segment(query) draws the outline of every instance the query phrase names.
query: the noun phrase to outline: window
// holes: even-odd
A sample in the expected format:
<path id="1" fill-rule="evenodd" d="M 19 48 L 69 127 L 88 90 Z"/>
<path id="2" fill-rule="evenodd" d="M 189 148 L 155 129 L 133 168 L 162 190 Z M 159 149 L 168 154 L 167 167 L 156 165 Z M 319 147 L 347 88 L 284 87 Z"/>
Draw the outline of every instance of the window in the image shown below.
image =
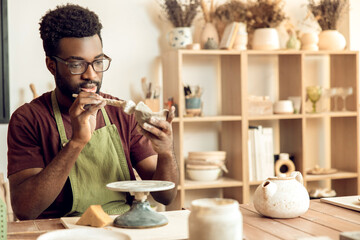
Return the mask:
<path id="1" fill-rule="evenodd" d="M 7 18 L 8 14 L 7 9 L 7 0 L 0 0 L 0 123 L 8 123 L 9 119 L 9 72 L 8 51 L 8 25 Z"/>

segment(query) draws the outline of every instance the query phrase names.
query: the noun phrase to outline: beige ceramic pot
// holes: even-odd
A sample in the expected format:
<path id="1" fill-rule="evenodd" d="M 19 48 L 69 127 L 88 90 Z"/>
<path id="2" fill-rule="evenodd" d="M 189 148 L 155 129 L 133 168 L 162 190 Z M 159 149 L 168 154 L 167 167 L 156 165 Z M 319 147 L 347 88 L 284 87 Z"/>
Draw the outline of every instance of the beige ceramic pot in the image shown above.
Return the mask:
<path id="1" fill-rule="evenodd" d="M 274 28 L 259 28 L 261 29 L 256 29 L 254 32 L 252 43 L 252 48 L 255 50 L 275 50 L 280 48 L 279 38 L 277 30 Z"/>
<path id="2" fill-rule="evenodd" d="M 256 210 L 261 214 L 268 217 L 277 218 L 292 218 L 297 217 L 303 214 L 308 210 L 310 201 L 308 193 L 306 189 L 303 185 L 303 179 L 301 173 L 297 171 L 291 173 L 290 177 L 284 177 L 284 176 L 269 178 L 260 185 L 259 185 L 254 194 L 254 205 Z"/>
<path id="3" fill-rule="evenodd" d="M 198 199 L 191 202 L 191 212 L 189 216 L 189 240 L 237 240 L 242 239 L 242 216 L 239 209 L 239 205 L 237 201 L 232 199 L 210 198 L 203 199 Z"/>
<path id="4" fill-rule="evenodd" d="M 324 30 L 326 31 L 322 31 L 319 35 L 319 41 L 318 45 L 320 50 L 333 50 L 335 51 L 340 50 L 344 50 L 345 46 L 346 46 L 346 42 L 345 38 L 341 33 L 336 30 Z"/>

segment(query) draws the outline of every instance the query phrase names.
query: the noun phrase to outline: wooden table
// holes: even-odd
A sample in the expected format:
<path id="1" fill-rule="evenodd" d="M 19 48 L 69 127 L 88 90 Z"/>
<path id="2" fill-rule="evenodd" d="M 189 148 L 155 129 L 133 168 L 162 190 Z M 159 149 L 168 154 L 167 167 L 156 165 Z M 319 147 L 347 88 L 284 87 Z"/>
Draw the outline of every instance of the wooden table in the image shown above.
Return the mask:
<path id="1" fill-rule="evenodd" d="M 356 211 L 350 210 L 325 203 L 323 203 L 318 200 L 312 200 L 308 211 L 300 217 L 292 219 L 273 219 L 262 217 L 257 213 L 252 204 L 243 204 L 240 206 L 243 217 L 243 223 L 244 239 L 251 240 L 257 240 L 264 239 L 268 240 L 283 239 L 289 240 L 294 239 L 318 236 L 327 236 L 331 239 L 339 239 L 340 232 L 349 231 L 360 231 L 360 213 Z M 41 234 L 50 231 L 64 228 L 59 219 L 50 219 L 46 220 L 37 220 L 13 222 L 8 222 L 8 239 L 35 239 Z"/>

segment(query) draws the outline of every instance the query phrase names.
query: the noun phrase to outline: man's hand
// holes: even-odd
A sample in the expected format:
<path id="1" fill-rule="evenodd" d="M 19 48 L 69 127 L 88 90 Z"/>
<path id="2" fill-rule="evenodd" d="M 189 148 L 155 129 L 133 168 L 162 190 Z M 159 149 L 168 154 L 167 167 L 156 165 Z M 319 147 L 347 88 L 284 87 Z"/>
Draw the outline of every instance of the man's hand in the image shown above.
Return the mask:
<path id="1" fill-rule="evenodd" d="M 160 120 L 155 117 L 150 117 L 149 123 L 145 122 L 140 129 L 141 133 L 147 137 L 152 143 L 154 149 L 159 155 L 166 154 L 173 154 L 173 136 L 172 127 L 171 123 L 175 116 L 175 107 L 172 107 L 169 111 L 168 115 L 166 120 Z"/>
<path id="2" fill-rule="evenodd" d="M 140 162 L 136 165 L 136 169 L 140 175 L 142 179 L 153 180 L 171 181 L 171 182 L 175 183 L 175 188 L 170 190 L 151 193 L 155 200 L 166 205 L 170 204 L 176 196 L 177 192 L 177 186 L 179 183 L 179 171 L 173 147 L 173 137 L 172 126 L 171 124 L 175 116 L 175 107 L 172 107 L 169 112 L 166 120 L 161 120 L 154 118 L 150 119 L 149 123 L 145 123 L 140 127 L 140 132 L 150 140 L 154 149 L 158 154 L 158 156 L 151 156 Z"/>
<path id="3" fill-rule="evenodd" d="M 90 141 L 93 132 L 94 132 L 96 125 L 96 117 L 98 110 L 106 105 L 106 103 L 101 96 L 95 93 L 89 92 L 80 92 L 80 93 L 70 108 L 69 111 L 72 127 L 72 136 L 71 140 L 78 143 L 82 145 L 86 145 L 88 141 Z"/>

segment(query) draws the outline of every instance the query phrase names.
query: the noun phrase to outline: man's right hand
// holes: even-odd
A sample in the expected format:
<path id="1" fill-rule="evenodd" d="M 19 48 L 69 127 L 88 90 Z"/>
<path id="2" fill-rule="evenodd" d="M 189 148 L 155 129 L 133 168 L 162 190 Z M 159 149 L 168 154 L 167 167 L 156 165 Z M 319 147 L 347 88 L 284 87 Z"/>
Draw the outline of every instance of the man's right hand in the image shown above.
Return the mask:
<path id="1" fill-rule="evenodd" d="M 96 117 L 98 110 L 105 106 L 106 104 L 105 100 L 99 95 L 95 93 L 89 92 L 80 92 L 78 96 L 72 105 L 69 110 L 72 128 L 72 136 L 71 141 L 80 145 L 85 146 L 90 139 L 95 129 L 96 125 Z"/>

